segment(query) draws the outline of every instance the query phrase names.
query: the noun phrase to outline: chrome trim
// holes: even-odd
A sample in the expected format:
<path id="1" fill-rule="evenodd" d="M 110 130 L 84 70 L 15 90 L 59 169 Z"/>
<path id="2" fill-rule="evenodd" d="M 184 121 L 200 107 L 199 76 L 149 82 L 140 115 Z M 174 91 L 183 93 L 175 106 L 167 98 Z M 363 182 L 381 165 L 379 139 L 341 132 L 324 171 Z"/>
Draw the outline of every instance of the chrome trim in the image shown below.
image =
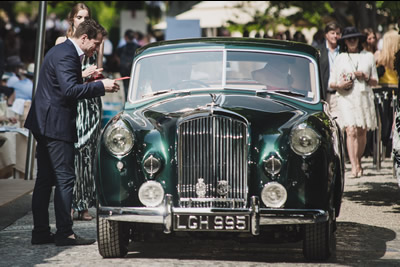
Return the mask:
<path id="1" fill-rule="evenodd" d="M 164 233 L 170 233 L 172 229 L 174 215 L 186 214 L 197 215 L 225 215 L 229 216 L 242 215 L 250 215 L 250 232 L 254 235 L 259 235 L 260 226 L 269 225 L 302 224 L 310 224 L 324 222 L 328 221 L 329 217 L 329 213 L 323 210 L 317 209 L 275 209 L 259 208 L 259 201 L 257 196 L 251 196 L 251 207 L 241 209 L 219 208 L 176 208 L 172 206 L 172 196 L 166 194 L 163 205 L 155 208 L 131 207 L 122 208 L 114 207 L 106 207 L 100 206 L 98 209 L 98 215 L 103 218 L 108 220 L 141 223 L 145 223 L 160 224 L 164 225 Z"/>
<path id="2" fill-rule="evenodd" d="M 260 234 L 259 219 L 259 214 L 258 216 L 259 208 L 259 201 L 258 197 L 254 196 L 252 196 L 251 201 L 251 233 L 254 235 L 258 235 Z"/>
<path id="3" fill-rule="evenodd" d="M 127 122 L 123 119 L 118 119 L 117 121 L 111 124 L 104 130 L 104 134 L 102 137 L 102 141 L 105 147 L 107 152 L 111 155 L 119 159 L 119 160 L 130 153 L 132 150 L 135 144 L 135 137 L 133 133 L 130 129 Z M 107 140 L 111 132 L 117 128 L 122 128 L 128 131 L 132 139 L 132 146 L 124 153 L 115 153 L 110 150 L 107 144 Z"/>
<path id="4" fill-rule="evenodd" d="M 260 225 L 295 224 L 308 224 L 324 222 L 328 221 L 329 217 L 329 213 L 322 210 L 316 209 L 260 209 L 260 219 L 259 221 Z"/>
<path id="5" fill-rule="evenodd" d="M 219 207 L 242 208 L 246 206 L 248 189 L 247 172 L 247 124 L 243 121 L 220 115 L 212 115 L 192 118 L 184 121 L 178 126 L 178 185 L 179 203 L 180 207 L 193 207 L 193 202 L 198 207 Z M 217 186 L 220 181 L 226 182 L 230 189 L 226 196 L 220 196 L 217 192 Z M 196 186 L 200 181 L 204 183 L 207 189 L 205 197 L 199 198 L 196 192 Z M 225 203 L 220 205 L 219 202 Z M 231 206 L 225 206 L 231 204 Z"/>
<path id="6" fill-rule="evenodd" d="M 164 233 L 168 234 L 171 233 L 172 225 L 173 221 L 172 216 L 172 212 L 173 200 L 171 195 L 167 194 L 164 201 L 165 211 L 163 218 L 164 229 Z"/>

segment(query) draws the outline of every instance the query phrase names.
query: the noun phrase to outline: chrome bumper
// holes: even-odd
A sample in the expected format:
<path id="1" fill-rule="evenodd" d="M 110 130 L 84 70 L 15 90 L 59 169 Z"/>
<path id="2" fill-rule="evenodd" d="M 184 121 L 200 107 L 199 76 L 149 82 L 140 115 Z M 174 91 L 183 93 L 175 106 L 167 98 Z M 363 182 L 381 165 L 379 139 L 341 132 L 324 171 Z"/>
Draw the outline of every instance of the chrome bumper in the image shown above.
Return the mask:
<path id="1" fill-rule="evenodd" d="M 224 214 L 229 215 L 246 215 L 250 216 L 250 232 L 254 235 L 258 235 L 260 226 L 267 225 L 302 224 L 310 224 L 328 221 L 329 215 L 326 211 L 317 209 L 275 209 L 259 208 L 259 201 L 257 197 L 252 196 L 251 207 L 248 209 L 239 209 L 215 208 L 176 208 L 172 206 L 172 196 L 167 194 L 164 200 L 164 205 L 154 208 L 143 207 L 133 208 L 126 207 L 122 208 L 116 207 L 99 207 L 99 216 L 104 219 L 115 221 L 120 221 L 141 223 L 164 224 L 164 232 L 169 234 L 172 230 L 173 220 L 173 215 L 185 214 L 202 215 Z"/>

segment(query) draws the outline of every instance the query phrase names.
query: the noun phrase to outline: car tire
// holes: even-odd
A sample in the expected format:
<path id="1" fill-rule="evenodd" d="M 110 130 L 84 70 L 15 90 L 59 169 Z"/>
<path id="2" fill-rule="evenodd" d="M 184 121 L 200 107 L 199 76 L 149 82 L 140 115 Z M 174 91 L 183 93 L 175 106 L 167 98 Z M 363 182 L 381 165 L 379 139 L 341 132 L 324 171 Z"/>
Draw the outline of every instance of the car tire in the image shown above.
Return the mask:
<path id="1" fill-rule="evenodd" d="M 332 221 L 331 219 L 326 222 L 313 224 L 304 224 L 303 250 L 303 254 L 306 259 L 311 261 L 326 260 L 330 257 L 331 253 L 332 245 Z"/>
<path id="2" fill-rule="evenodd" d="M 104 258 L 117 258 L 126 256 L 128 251 L 129 237 L 128 233 L 125 233 L 125 224 L 122 222 L 106 220 L 107 219 L 102 218 L 97 215 L 97 227 L 98 247 L 100 255 Z"/>

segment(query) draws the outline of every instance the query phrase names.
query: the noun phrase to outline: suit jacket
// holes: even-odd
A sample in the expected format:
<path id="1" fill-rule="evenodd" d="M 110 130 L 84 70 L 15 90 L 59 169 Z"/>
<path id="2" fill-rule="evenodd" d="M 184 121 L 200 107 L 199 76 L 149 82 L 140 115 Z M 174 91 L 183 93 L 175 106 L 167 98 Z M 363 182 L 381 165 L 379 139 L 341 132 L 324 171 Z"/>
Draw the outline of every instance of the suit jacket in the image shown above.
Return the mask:
<path id="1" fill-rule="evenodd" d="M 36 93 L 34 98 L 24 126 L 29 129 L 35 134 L 38 134 L 58 140 L 69 142 L 77 142 L 76 120 L 77 112 L 77 103 L 78 99 L 91 98 L 104 95 L 105 89 L 102 82 L 94 82 L 83 84 L 80 58 L 79 57 L 75 47 L 69 39 L 64 42 L 55 46 L 49 50 L 44 59 L 40 72 Z"/>
<path id="2" fill-rule="evenodd" d="M 324 42 L 318 46 L 317 47 L 320 51 L 320 67 L 322 82 L 324 95 L 325 93 L 325 96 L 328 89 L 328 85 L 330 73 L 329 62 L 328 50 L 326 46 L 326 42 Z"/>

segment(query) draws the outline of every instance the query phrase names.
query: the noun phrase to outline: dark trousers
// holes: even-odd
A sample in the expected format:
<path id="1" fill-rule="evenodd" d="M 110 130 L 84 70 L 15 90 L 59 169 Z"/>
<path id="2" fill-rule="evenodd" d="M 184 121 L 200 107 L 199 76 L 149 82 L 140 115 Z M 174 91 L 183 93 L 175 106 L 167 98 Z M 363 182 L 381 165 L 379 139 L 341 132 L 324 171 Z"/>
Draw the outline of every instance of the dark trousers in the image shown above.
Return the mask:
<path id="1" fill-rule="evenodd" d="M 72 228 L 73 222 L 71 218 L 71 210 L 74 182 L 75 182 L 74 159 L 74 143 L 57 140 L 39 135 L 34 135 L 37 142 L 37 176 L 33 193 L 32 202 L 32 209 L 34 226 L 33 233 L 38 234 L 47 233 L 50 231 L 49 220 L 49 204 L 52 188 L 55 184 L 54 204 L 56 219 L 56 238 L 61 238 L 69 236 L 73 233 Z"/>

